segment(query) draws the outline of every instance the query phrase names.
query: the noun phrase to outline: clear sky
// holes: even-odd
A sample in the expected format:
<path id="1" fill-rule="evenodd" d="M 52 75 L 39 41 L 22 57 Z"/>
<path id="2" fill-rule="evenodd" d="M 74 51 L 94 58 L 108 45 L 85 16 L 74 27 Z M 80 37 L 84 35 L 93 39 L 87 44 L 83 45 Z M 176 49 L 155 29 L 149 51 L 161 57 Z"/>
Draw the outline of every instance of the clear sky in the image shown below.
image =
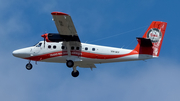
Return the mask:
<path id="1" fill-rule="evenodd" d="M 180 32 L 179 28 L 180 22 L 180 11 L 179 0 L 0 0 L 0 48 L 0 99 L 2 101 L 73 101 L 71 100 L 80 101 L 149 101 L 180 101 L 180 65 L 179 60 Z M 81 41 L 93 44 L 133 49 L 137 45 L 136 37 L 141 37 L 144 33 L 152 21 L 164 21 L 168 23 L 159 58 L 143 61 L 124 62 L 104 64 L 98 64 L 96 69 L 91 70 L 77 67 L 80 73 L 78 78 L 72 78 L 71 73 L 72 69 L 70 69 L 64 64 L 38 62 L 37 66 L 34 61 L 32 63 L 34 67 L 31 71 L 26 71 L 25 66 L 29 61 L 21 59 L 12 56 L 12 51 L 21 48 L 31 46 L 42 40 L 41 35 L 47 32 L 57 32 L 56 26 L 52 20 L 51 12 L 60 11 L 71 15 Z M 109 36 L 110 38 L 102 40 L 98 40 Z M 119 36 L 112 37 L 110 36 L 117 35 Z"/>

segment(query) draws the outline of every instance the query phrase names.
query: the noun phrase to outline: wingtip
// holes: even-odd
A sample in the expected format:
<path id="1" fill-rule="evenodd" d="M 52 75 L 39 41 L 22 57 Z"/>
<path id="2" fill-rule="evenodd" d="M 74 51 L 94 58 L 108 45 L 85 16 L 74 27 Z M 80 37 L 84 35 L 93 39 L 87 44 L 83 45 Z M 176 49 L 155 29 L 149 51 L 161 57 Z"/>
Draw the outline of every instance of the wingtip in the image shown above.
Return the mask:
<path id="1" fill-rule="evenodd" d="M 167 22 L 163 21 L 153 21 L 151 22 L 155 22 L 166 23 L 167 25 Z"/>
<path id="2" fill-rule="evenodd" d="M 50 14 L 55 15 L 68 15 L 68 14 L 61 12 L 53 12 Z"/>

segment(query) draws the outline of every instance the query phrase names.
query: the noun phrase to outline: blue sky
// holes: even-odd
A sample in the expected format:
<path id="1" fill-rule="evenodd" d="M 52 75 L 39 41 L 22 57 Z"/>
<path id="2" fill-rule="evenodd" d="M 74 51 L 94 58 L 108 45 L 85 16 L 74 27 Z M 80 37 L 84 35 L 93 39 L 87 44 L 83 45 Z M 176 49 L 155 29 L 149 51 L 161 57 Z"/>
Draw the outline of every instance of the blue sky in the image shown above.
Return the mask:
<path id="1" fill-rule="evenodd" d="M 178 0 L 165 1 L 161 0 L 111 0 L 61 0 L 25 0 L 27 1 L 19 0 L 0 0 L 0 13 L 1 11 L 0 20 L 0 48 L 1 46 L 0 52 L 1 56 L 0 61 L 0 100 L 5 101 L 51 101 L 49 100 L 57 101 L 64 100 L 68 101 L 72 100 L 97 101 L 101 100 L 108 101 L 153 101 L 151 100 L 160 101 L 180 101 L 180 83 L 179 76 L 180 78 L 179 47 L 180 43 L 179 41 L 180 33 L 179 29 L 180 17 L 179 9 L 180 9 Z M 117 47 L 122 47 L 132 49 L 137 45 L 136 38 L 142 36 L 152 21 L 164 21 L 168 23 L 159 58 L 145 61 L 121 62 L 117 63 L 101 64 L 95 65 L 98 67 L 92 71 L 90 69 L 78 68 L 80 74 L 78 78 L 73 78 L 70 73 L 71 73 L 72 69 L 67 68 L 65 64 L 38 62 L 37 66 L 33 61 L 32 63 L 34 67 L 31 71 L 26 71 L 25 66 L 28 61 L 13 57 L 12 52 L 13 50 L 26 47 L 33 45 L 39 41 L 43 40 L 41 35 L 47 32 L 57 32 L 56 26 L 52 20 L 51 11 L 59 11 L 67 13 L 71 15 L 81 41 L 94 44 Z M 111 38 L 100 40 L 107 37 L 111 37 Z M 119 34 L 118 36 L 112 37 L 111 36 Z"/>

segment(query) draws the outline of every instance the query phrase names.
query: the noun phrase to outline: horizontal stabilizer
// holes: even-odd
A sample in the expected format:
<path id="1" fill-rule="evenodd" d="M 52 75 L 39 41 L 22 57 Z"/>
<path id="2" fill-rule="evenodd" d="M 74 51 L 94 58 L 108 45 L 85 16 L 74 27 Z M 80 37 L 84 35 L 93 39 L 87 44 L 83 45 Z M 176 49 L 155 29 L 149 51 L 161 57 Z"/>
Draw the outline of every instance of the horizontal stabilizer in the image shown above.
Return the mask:
<path id="1" fill-rule="evenodd" d="M 145 47 L 149 47 L 153 46 L 151 39 L 147 38 L 137 38 L 137 40 L 140 45 L 140 46 Z"/>

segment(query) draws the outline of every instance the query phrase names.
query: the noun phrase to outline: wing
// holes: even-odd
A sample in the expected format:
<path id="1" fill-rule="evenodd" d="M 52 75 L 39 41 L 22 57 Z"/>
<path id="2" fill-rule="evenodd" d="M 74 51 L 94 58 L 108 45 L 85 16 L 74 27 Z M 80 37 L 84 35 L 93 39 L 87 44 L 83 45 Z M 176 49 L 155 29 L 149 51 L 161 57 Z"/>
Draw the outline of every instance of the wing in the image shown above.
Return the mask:
<path id="1" fill-rule="evenodd" d="M 70 15 L 66 14 L 67 13 L 57 12 L 53 12 L 51 13 L 53 17 L 53 19 L 55 22 L 55 24 L 60 35 L 70 35 L 75 36 L 73 35 L 78 36 L 77 33 L 77 32 L 74 25 Z"/>
<path id="2" fill-rule="evenodd" d="M 72 47 L 77 47 L 75 48 L 79 47 L 80 48 L 81 47 L 81 43 L 77 34 L 77 32 L 74 25 L 70 15 L 66 14 L 67 13 L 57 12 L 53 12 L 51 13 L 53 17 L 53 19 L 54 21 L 58 31 L 60 35 L 61 38 L 62 36 L 63 41 L 62 45 L 66 46 L 67 48 L 67 50 L 68 56 L 66 60 L 71 60 L 76 61 L 74 60 L 78 61 L 76 60 L 80 61 L 78 57 L 80 57 L 75 55 L 76 54 L 72 54 Z M 78 52 L 78 54 L 82 52 L 81 51 L 79 48 Z M 72 55 L 75 56 L 77 57 L 72 57 Z"/>
<path id="3" fill-rule="evenodd" d="M 72 46 L 79 47 L 81 47 L 81 43 L 77 34 L 77 32 L 74 25 L 70 15 L 66 14 L 67 13 L 57 12 L 52 12 L 53 19 L 55 22 L 55 24 L 60 35 L 62 37 L 65 39 L 62 44 L 67 47 L 67 50 L 68 56 L 66 60 L 72 60 L 78 62 L 78 61 L 80 62 L 81 60 L 77 54 L 80 54 L 81 52 L 81 48 L 78 52 L 76 49 L 76 54 L 72 54 L 75 52 L 72 52 Z M 79 63 L 81 64 L 76 64 L 77 66 L 87 68 L 96 68 L 96 66 L 92 63 Z"/>

